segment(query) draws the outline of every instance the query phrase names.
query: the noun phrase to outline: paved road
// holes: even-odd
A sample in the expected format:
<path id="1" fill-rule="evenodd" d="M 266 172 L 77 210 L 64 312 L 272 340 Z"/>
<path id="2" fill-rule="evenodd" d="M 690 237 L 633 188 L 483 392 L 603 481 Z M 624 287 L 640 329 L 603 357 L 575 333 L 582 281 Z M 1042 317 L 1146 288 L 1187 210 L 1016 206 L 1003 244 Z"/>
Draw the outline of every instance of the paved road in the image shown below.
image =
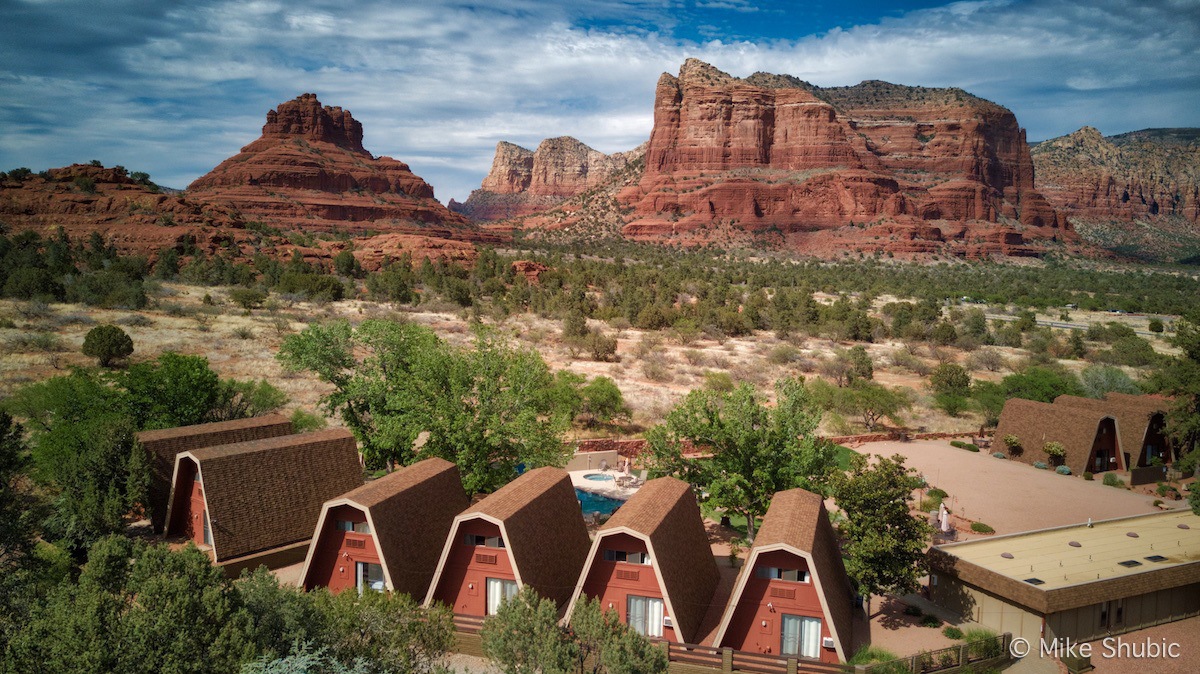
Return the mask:
<path id="1" fill-rule="evenodd" d="M 1058 321 L 1046 319 L 1037 319 L 1036 324 L 1040 326 L 1044 326 L 1061 329 L 1077 329 L 1086 332 L 1091 325 L 1086 323 L 1077 323 Z M 988 320 L 1000 320 L 1010 322 L 1018 320 L 1017 316 L 1002 314 L 984 314 Z M 1141 330 L 1133 329 L 1136 334 L 1149 337 L 1158 336 L 1157 334 L 1146 330 Z"/>

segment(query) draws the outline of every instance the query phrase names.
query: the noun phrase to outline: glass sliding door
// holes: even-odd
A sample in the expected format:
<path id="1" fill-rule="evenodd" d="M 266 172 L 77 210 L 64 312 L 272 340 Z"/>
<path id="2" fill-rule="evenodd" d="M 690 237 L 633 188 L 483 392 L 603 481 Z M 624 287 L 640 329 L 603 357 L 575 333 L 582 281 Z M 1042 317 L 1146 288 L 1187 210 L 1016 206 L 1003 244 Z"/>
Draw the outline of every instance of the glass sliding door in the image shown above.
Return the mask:
<path id="1" fill-rule="evenodd" d="M 360 595 L 366 590 L 383 592 L 386 588 L 386 585 L 381 565 L 377 564 L 362 562 L 356 562 L 356 587 Z"/>
<path id="2" fill-rule="evenodd" d="M 663 634 L 664 605 L 661 599 L 629 595 L 627 609 L 627 622 L 634 631 L 645 636 L 653 638 L 661 638 Z"/>
<path id="3" fill-rule="evenodd" d="M 517 583 L 511 580 L 492 578 L 486 578 L 486 591 L 487 615 L 495 615 L 499 609 L 502 602 L 509 600 L 515 597 L 517 593 Z"/>
<path id="4" fill-rule="evenodd" d="M 782 615 L 781 654 L 786 655 L 798 655 L 802 657 L 815 659 L 820 657 L 821 619 L 790 615 Z"/>

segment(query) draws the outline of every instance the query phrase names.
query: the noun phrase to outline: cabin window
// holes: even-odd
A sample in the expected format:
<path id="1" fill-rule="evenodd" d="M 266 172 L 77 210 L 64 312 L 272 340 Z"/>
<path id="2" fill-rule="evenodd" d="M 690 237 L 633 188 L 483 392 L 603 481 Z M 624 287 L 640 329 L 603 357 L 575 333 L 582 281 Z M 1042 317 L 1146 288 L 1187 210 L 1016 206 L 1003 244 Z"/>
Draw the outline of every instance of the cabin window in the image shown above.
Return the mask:
<path id="1" fill-rule="evenodd" d="M 631 552 L 620 550 L 604 549 L 604 561 L 611 562 L 623 562 L 635 564 L 648 565 L 651 563 L 648 553 L 642 552 Z"/>
<path id="2" fill-rule="evenodd" d="M 381 564 L 377 564 L 362 562 L 356 562 L 357 588 L 360 595 L 365 591 L 384 591 L 386 586 Z"/>
<path id="3" fill-rule="evenodd" d="M 808 582 L 808 573 L 806 570 L 792 569 L 787 569 L 775 567 L 758 566 L 755 570 L 755 576 L 758 578 L 774 580 L 781 580 L 797 582 Z"/>
<path id="4" fill-rule="evenodd" d="M 662 599 L 629 595 L 627 606 L 627 622 L 634 631 L 645 636 L 653 638 L 659 638 L 663 637 L 664 607 Z"/>
<path id="5" fill-rule="evenodd" d="M 518 589 L 516 581 L 512 580 L 492 578 L 486 578 L 486 591 L 487 615 L 495 615 L 503 602 L 513 599 L 517 595 Z"/>
<path id="6" fill-rule="evenodd" d="M 468 533 L 464 535 L 463 544 L 473 546 L 481 546 L 493 548 L 505 548 L 503 538 L 499 536 L 488 536 Z"/>
<path id="7" fill-rule="evenodd" d="M 371 533 L 369 525 L 367 522 L 355 522 L 344 520 L 337 520 L 337 530 L 344 532 L 352 532 L 364 534 L 369 534 Z"/>
<path id="8" fill-rule="evenodd" d="M 781 655 L 796 655 L 807 658 L 818 658 L 821 638 L 821 619 L 784 614 L 782 618 L 781 641 Z"/>

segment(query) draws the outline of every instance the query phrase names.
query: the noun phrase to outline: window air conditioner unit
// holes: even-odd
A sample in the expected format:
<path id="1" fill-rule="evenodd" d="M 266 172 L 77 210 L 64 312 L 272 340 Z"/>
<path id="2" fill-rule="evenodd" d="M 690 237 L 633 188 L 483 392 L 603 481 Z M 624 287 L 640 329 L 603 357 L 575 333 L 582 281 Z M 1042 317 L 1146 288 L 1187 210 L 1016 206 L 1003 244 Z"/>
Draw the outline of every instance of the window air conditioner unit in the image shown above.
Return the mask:
<path id="1" fill-rule="evenodd" d="M 835 648 L 835 644 L 832 637 L 824 637 L 822 641 L 822 646 L 827 649 L 831 649 Z"/>
<path id="2" fill-rule="evenodd" d="M 663 616 L 663 627 L 673 628 L 673 619 L 669 616 Z"/>

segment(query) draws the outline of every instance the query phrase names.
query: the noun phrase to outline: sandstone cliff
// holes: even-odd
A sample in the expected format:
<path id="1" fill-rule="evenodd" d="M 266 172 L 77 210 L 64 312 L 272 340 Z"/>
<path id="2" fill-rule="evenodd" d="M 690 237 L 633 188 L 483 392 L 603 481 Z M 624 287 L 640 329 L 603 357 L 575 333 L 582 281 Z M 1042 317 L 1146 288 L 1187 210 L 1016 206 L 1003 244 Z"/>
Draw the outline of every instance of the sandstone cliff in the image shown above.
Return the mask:
<path id="1" fill-rule="evenodd" d="M 631 151 L 606 155 L 571 137 L 544 139 L 534 151 L 504 141 L 498 142 L 491 170 L 478 190 L 473 191 L 465 203 L 453 203 L 450 208 L 475 220 L 501 220 L 524 216 L 550 209 L 577 195 L 600 186 L 643 155 L 645 148 L 637 148 Z"/>
<path id="2" fill-rule="evenodd" d="M 1095 128 L 1085 127 L 1073 133 L 1037 144 L 1032 151 L 1039 189 L 1067 217 L 1086 240 L 1123 254 L 1154 260 L 1175 261 L 1200 254 L 1200 137 L 1198 129 L 1149 129 L 1104 138 Z"/>
<path id="3" fill-rule="evenodd" d="M 468 238 L 474 233 L 463 216 L 452 213 L 435 199 L 432 187 L 412 172 L 406 164 L 389 157 L 374 157 L 362 147 L 363 126 L 340 107 L 322 106 L 314 94 L 304 94 L 268 113 L 261 137 L 188 186 L 189 199 L 236 208 L 247 221 L 259 221 L 283 229 L 361 231 L 395 231 L 411 234 L 426 233 L 442 237 L 458 235 Z"/>
<path id="4" fill-rule="evenodd" d="M 801 250 L 822 246 L 845 249 L 847 243 L 822 234 L 852 225 L 860 226 L 857 249 L 919 253 L 958 246 L 957 254 L 1031 254 L 1026 241 L 1075 240 L 1065 222 L 1034 187 L 1033 165 L 1022 130 L 1009 110 L 956 89 L 931 89 L 868 81 L 852 87 L 820 88 L 791 77 L 759 73 L 740 80 L 695 59 L 687 60 L 677 77 L 664 73 L 657 85 L 653 127 L 640 183 L 621 192 L 620 201 L 634 211 L 622 231 L 630 239 L 692 243 L 722 241 L 735 233 L 750 234 Z"/>

